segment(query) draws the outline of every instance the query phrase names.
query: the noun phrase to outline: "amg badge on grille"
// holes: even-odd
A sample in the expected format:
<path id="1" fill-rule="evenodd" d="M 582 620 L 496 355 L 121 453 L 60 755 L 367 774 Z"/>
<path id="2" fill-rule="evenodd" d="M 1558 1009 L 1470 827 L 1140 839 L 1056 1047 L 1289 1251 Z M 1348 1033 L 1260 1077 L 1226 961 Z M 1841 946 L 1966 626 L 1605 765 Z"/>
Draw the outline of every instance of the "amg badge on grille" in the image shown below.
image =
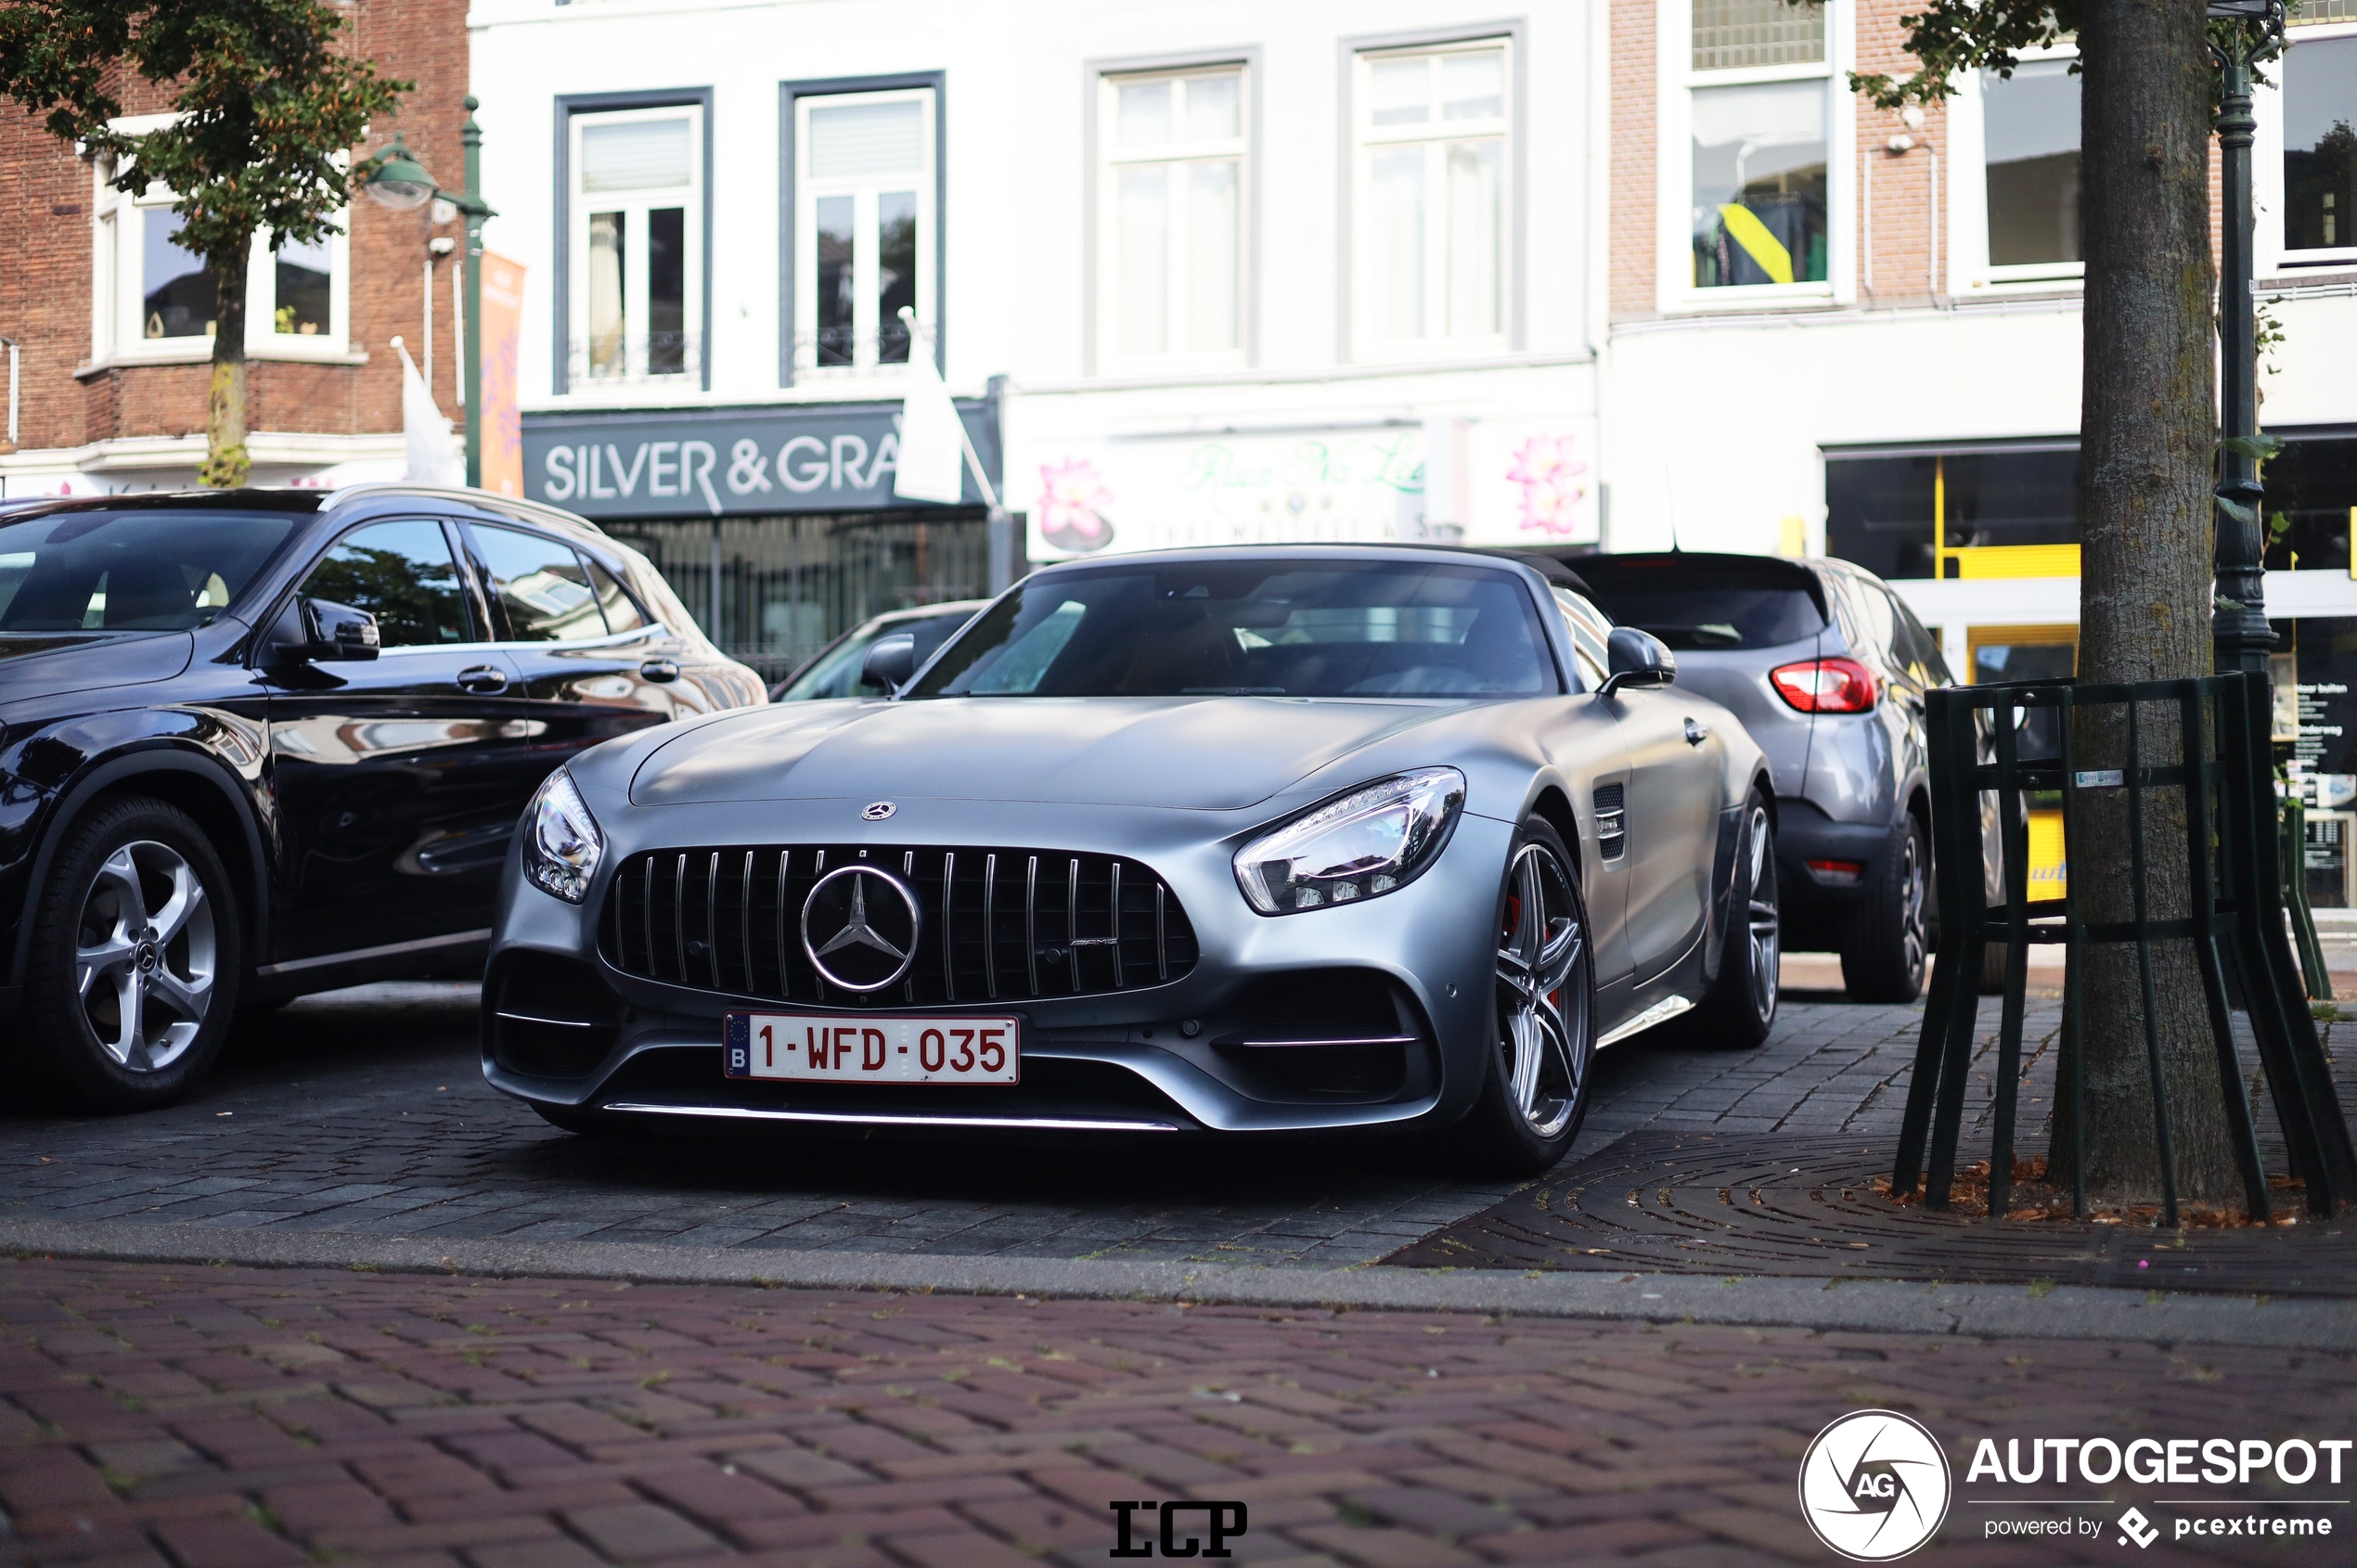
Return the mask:
<path id="1" fill-rule="evenodd" d="M 805 952 L 823 978 L 844 990 L 862 994 L 881 990 L 902 979 L 914 964 L 922 917 L 915 892 L 898 877 L 871 866 L 848 866 L 821 876 L 805 898 L 800 922 Z"/>

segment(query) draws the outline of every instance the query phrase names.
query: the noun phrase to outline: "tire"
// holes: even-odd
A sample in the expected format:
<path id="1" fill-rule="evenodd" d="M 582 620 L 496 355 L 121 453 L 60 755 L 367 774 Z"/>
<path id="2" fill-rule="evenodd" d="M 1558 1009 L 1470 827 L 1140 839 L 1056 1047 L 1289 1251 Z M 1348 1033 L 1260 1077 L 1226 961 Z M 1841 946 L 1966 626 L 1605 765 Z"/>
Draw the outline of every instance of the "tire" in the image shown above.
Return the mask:
<path id="1" fill-rule="evenodd" d="M 58 1094 L 89 1111 L 127 1112 L 159 1108 L 182 1099 L 213 1066 L 233 1024 L 243 959 L 242 925 L 233 885 L 201 829 L 179 808 L 134 796 L 106 803 L 69 828 L 36 904 L 25 998 L 32 1071 Z"/>
<path id="2" fill-rule="evenodd" d="M 1772 1028 L 1780 998 L 1781 907 L 1772 824 L 1763 794 L 1755 788 L 1745 800 L 1732 886 L 1730 890 L 1730 920 L 1718 975 L 1683 1034 L 1694 1043 L 1724 1049 L 1752 1049 L 1764 1043 Z"/>
<path id="3" fill-rule="evenodd" d="M 1596 1040 L 1595 986 L 1591 928 L 1573 858 L 1554 827 L 1536 816 L 1522 824 L 1503 874 L 1495 926 L 1500 934 L 1484 1081 L 1475 1106 L 1452 1131 L 1454 1163 L 1488 1174 L 1518 1177 L 1539 1175 L 1560 1162 L 1576 1138 L 1589 1104 Z"/>
<path id="4" fill-rule="evenodd" d="M 1927 832 L 1921 819 L 1909 812 L 1893 829 L 1889 851 L 1882 858 L 1867 897 L 1852 914 L 1840 953 L 1845 983 L 1853 1000 L 1875 1003 L 1911 1003 L 1921 996 L 1928 970 L 1931 857 Z"/>

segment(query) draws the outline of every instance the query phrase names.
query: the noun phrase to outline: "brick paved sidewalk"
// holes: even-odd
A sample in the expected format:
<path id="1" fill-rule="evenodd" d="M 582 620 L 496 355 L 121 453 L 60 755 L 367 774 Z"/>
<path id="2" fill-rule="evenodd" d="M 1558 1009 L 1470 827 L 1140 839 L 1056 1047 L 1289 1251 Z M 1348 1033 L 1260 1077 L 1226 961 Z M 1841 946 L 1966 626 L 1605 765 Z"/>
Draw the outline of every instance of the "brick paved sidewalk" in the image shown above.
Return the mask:
<path id="1" fill-rule="evenodd" d="M 1833 1559 L 1806 1534 L 1794 1501 L 1797 1457 L 1823 1422 L 1857 1407 L 1894 1407 L 1926 1421 L 1960 1464 L 1958 1501 L 1931 1562 L 2069 1562 L 2063 1550 L 1985 1548 L 1960 1465 L 1980 1434 L 2326 1435 L 2357 1426 L 2357 1378 L 2348 1358 L 2288 1353 L 1483 1318 L 1467 1315 L 1294 1311 L 20 1261 L 0 1263 L 0 1563 L 240 1568 L 363 1561 L 420 1568 L 527 1568 L 717 1562 L 947 1568 L 1106 1561 L 1114 1499 L 1240 1499 L 1250 1510 L 1238 1561 L 1369 1567 L 1635 1561 L 1681 1567 Z M 2138 1564 L 2195 1561 L 2164 1541 Z M 2248 1548 L 2234 1561 L 2325 1562 Z M 2109 1535 L 2079 1549 L 2117 1562 Z"/>

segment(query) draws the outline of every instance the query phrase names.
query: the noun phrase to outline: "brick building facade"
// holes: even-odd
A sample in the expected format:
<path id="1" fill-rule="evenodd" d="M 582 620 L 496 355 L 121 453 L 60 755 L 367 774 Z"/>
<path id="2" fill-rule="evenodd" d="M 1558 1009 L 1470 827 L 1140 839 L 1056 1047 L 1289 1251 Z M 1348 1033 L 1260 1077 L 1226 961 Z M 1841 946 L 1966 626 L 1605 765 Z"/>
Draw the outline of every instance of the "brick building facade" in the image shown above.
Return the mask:
<path id="1" fill-rule="evenodd" d="M 0 496 L 165 489 L 189 486 L 203 453 L 211 341 L 200 331 L 165 337 L 164 314 L 144 308 L 169 289 L 153 275 L 194 264 L 168 242 L 169 206 L 144 205 L 103 188 L 93 163 L 57 141 L 21 106 L 0 102 L 0 238 L 9 261 L 0 271 L 0 336 L 18 345 L 15 442 L 0 429 Z M 287 275 L 265 248 L 253 263 L 260 288 L 312 286 L 303 306 L 274 310 L 265 291 L 249 334 L 249 441 L 255 483 L 322 482 L 340 477 L 398 477 L 403 468 L 400 360 L 391 342 L 398 336 L 416 358 L 426 350 L 430 257 L 435 398 L 445 413 L 457 414 L 456 256 L 432 257 L 430 238 L 462 237 L 458 222 L 435 223 L 433 207 L 395 213 L 364 199 L 353 203 L 343 239 L 318 252 L 313 272 Z M 469 58 L 464 0 L 350 0 L 350 45 L 388 77 L 415 83 L 394 111 L 371 124 L 362 156 L 403 135 L 420 161 L 450 186 L 459 185 Z M 120 90 L 127 119 L 168 110 L 171 94 L 134 79 Z M 211 284 L 183 277 L 178 297 L 192 301 Z"/>

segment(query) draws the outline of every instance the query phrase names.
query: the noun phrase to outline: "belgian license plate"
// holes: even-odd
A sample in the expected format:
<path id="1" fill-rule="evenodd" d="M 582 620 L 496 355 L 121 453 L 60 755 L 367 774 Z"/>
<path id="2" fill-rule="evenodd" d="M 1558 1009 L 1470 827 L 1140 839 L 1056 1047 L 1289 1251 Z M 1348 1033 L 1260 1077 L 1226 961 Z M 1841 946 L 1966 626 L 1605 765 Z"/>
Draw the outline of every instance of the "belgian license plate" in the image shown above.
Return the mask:
<path id="1" fill-rule="evenodd" d="M 843 1083 L 1014 1085 L 1020 1081 L 1020 1019 L 1010 1016 L 918 1017 L 896 1015 L 860 1019 L 842 1016 L 733 1011 L 724 1014 L 724 1072 L 727 1077 Z"/>

